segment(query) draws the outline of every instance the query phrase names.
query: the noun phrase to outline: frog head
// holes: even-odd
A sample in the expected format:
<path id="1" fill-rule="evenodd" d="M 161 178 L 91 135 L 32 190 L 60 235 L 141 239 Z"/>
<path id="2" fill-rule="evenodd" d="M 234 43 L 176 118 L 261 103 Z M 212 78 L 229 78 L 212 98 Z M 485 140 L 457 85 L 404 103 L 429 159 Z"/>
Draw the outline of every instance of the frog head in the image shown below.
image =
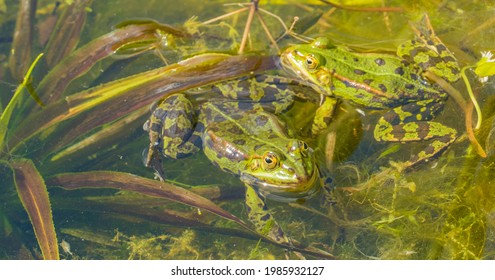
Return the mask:
<path id="1" fill-rule="evenodd" d="M 327 38 L 318 38 L 313 43 L 309 44 L 294 45 L 286 49 L 281 55 L 281 61 L 282 67 L 292 73 L 306 81 L 318 91 L 323 93 L 324 91 L 328 95 L 329 90 L 328 87 L 331 83 L 331 72 L 326 67 L 325 51 L 336 47 L 330 44 Z"/>
<path id="2" fill-rule="evenodd" d="M 307 198 L 318 190 L 318 169 L 313 158 L 313 152 L 304 141 L 293 139 L 286 139 L 284 143 L 275 143 L 275 145 L 262 145 L 256 148 L 256 150 L 246 162 L 246 166 L 240 173 L 240 177 L 243 182 L 253 187 L 266 198 L 279 201 L 293 201 L 299 199 Z M 277 150 L 272 147 L 279 147 Z"/>

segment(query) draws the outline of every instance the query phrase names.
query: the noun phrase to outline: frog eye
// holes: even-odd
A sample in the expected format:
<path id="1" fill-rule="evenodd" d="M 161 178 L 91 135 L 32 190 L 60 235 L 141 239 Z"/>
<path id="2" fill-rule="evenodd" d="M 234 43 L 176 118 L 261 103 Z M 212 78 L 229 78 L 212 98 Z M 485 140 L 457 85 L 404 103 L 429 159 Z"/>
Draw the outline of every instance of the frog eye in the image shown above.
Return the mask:
<path id="1" fill-rule="evenodd" d="M 306 57 L 305 64 L 307 69 L 310 70 L 315 70 L 318 65 L 318 61 L 315 56 L 309 55 Z"/>
<path id="2" fill-rule="evenodd" d="M 275 154 L 271 153 L 268 152 L 263 155 L 262 166 L 264 170 L 270 170 L 276 167 L 277 166 L 279 161 L 277 156 Z"/>
<path id="3" fill-rule="evenodd" d="M 308 145 L 304 142 L 302 142 L 302 147 L 304 151 L 307 151 L 309 149 Z"/>
<path id="4" fill-rule="evenodd" d="M 301 141 L 300 144 L 301 152 L 304 154 L 306 154 L 309 148 L 307 144 L 305 142 Z"/>
<path id="5" fill-rule="evenodd" d="M 300 150 L 302 155 L 305 156 L 308 154 L 309 147 L 307 143 L 306 145 L 306 142 L 300 141 L 299 144 L 299 150 Z"/>

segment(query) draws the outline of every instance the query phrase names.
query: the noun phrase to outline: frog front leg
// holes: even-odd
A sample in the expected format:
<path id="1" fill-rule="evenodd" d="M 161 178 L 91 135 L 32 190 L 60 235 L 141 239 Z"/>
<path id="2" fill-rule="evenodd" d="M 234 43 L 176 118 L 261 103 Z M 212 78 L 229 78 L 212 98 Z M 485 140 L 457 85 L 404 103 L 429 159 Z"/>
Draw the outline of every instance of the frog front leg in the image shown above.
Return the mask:
<path id="1" fill-rule="evenodd" d="M 320 105 L 317 109 L 315 113 L 311 130 L 313 136 L 319 135 L 323 131 L 328 128 L 330 124 L 339 101 L 335 98 L 327 96 L 322 96 L 323 100 L 322 100 Z"/>
<path id="2" fill-rule="evenodd" d="M 153 111 L 149 119 L 143 127 L 149 134 L 150 143 L 145 161 L 147 167 L 153 167 L 164 180 L 160 159 L 162 154 L 167 157 L 177 159 L 199 151 L 201 144 L 199 133 L 195 132 L 195 126 L 196 118 L 192 103 L 187 98 L 184 94 L 175 94 L 161 101 Z"/>
<path id="3" fill-rule="evenodd" d="M 278 243 L 285 244 L 291 244 L 288 238 L 285 234 L 282 229 L 275 220 L 269 211 L 266 205 L 264 197 L 251 186 L 245 183 L 246 191 L 246 203 L 249 221 L 255 226 L 256 231 L 263 235 L 268 237 Z"/>
<path id="4" fill-rule="evenodd" d="M 406 142 L 431 140 L 431 141 L 425 149 L 416 155 L 413 155 L 410 160 L 404 163 L 404 167 L 409 167 L 421 162 L 423 162 L 439 154 L 447 148 L 456 138 L 457 131 L 438 122 L 431 121 L 436 112 L 443 108 L 443 103 L 436 100 L 423 100 L 414 103 L 410 103 L 403 106 L 394 108 L 386 113 L 379 119 L 374 131 L 374 136 L 377 141 Z"/>

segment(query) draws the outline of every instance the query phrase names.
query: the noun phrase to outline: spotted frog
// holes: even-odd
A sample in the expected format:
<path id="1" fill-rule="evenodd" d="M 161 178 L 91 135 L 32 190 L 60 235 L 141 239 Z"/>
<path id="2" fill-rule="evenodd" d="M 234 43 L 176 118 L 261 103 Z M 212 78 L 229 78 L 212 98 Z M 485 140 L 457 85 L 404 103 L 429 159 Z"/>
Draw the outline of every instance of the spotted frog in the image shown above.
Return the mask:
<path id="1" fill-rule="evenodd" d="M 212 163 L 224 171 L 237 175 L 246 187 L 246 202 L 249 218 L 259 232 L 279 242 L 285 243 L 289 241 L 266 208 L 264 197 L 280 201 L 293 201 L 309 197 L 319 189 L 319 171 L 313 156 L 313 151 L 305 142 L 290 136 L 282 123 L 276 115 L 290 106 L 293 100 L 293 95 L 287 84 L 274 77 L 256 76 L 251 78 L 230 81 L 215 85 L 209 91 L 206 98 L 194 93 L 172 95 L 161 102 L 153 112 L 144 129 L 149 131 L 150 145 L 146 165 L 152 165 L 159 152 L 170 158 L 180 158 L 201 150 Z"/>
<path id="2" fill-rule="evenodd" d="M 281 54 L 282 66 L 309 83 L 331 103 L 336 99 L 346 100 L 359 106 L 370 109 L 387 110 L 379 119 L 374 131 L 374 136 L 377 141 L 395 141 L 400 142 L 432 140 L 425 149 L 404 163 L 405 168 L 427 160 L 445 150 L 456 139 L 456 130 L 432 120 L 443 106 L 448 94 L 435 83 L 426 78 L 425 72 L 432 73 L 451 82 L 458 80 L 460 71 L 455 57 L 435 35 L 426 15 L 420 24 L 413 28 L 417 38 L 400 45 L 395 55 L 356 52 L 344 47 L 331 45 L 327 38 L 319 38 L 310 44 L 297 45 L 290 47 Z"/>

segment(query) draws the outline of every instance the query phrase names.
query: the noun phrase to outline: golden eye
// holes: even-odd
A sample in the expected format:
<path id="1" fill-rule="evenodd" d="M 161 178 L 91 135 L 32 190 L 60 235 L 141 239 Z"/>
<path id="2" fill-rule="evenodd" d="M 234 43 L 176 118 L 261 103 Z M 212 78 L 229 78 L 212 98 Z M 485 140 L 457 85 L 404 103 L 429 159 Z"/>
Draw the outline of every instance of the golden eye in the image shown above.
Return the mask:
<path id="1" fill-rule="evenodd" d="M 305 63 L 308 70 L 315 70 L 318 65 L 318 61 L 314 56 L 310 55 L 309 54 L 306 58 L 306 59 Z"/>
<path id="2" fill-rule="evenodd" d="M 262 164 L 264 170 L 270 170 L 274 168 L 278 165 L 278 157 L 274 154 L 268 152 L 263 155 L 263 159 Z"/>

